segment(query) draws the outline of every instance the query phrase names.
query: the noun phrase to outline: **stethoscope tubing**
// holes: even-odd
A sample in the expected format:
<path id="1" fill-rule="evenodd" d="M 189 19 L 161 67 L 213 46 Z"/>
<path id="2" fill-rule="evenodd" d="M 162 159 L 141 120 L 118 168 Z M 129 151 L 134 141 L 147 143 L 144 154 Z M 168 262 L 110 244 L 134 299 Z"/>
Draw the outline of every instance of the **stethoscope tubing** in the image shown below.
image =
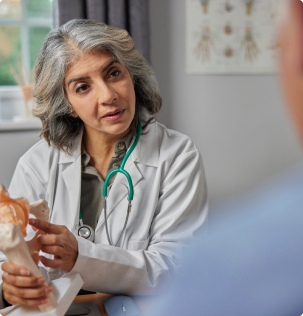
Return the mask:
<path id="1" fill-rule="evenodd" d="M 132 180 L 130 175 L 129 174 L 124 168 L 125 165 L 127 160 L 131 154 L 138 143 L 141 135 L 142 129 L 142 125 L 140 120 L 138 123 L 138 128 L 136 137 L 134 142 L 131 147 L 128 151 L 123 159 L 121 164 L 120 167 L 113 170 L 107 175 L 103 188 L 103 196 L 106 197 L 108 196 L 108 192 L 107 187 L 108 189 L 108 183 L 113 174 L 120 172 L 121 173 L 125 175 L 128 181 L 130 190 L 128 200 L 132 201 L 134 193 Z"/>
<path id="2" fill-rule="evenodd" d="M 131 204 L 133 199 L 134 193 L 133 185 L 131 177 L 128 172 L 124 169 L 126 162 L 130 155 L 131 154 L 138 143 L 141 135 L 142 129 L 142 125 L 140 120 L 138 123 L 138 128 L 136 137 L 134 142 L 131 147 L 128 151 L 123 159 L 121 164 L 120 167 L 113 170 L 109 173 L 105 180 L 103 188 L 104 204 L 104 219 L 106 231 L 106 233 L 109 245 L 113 246 L 117 246 L 119 243 L 126 228 L 128 220 L 132 205 Z M 128 207 L 127 212 L 126 219 L 122 230 L 117 242 L 114 245 L 110 237 L 107 218 L 107 200 L 109 192 L 108 183 L 110 179 L 115 173 L 119 173 L 120 172 L 121 173 L 127 178 L 129 186 Z"/>

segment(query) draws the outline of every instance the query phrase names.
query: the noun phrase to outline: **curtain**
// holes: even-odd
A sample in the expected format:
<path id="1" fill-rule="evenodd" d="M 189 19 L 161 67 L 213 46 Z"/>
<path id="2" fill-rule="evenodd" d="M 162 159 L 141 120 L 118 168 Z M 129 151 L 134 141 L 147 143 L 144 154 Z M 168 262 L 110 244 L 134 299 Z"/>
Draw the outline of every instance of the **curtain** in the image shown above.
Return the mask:
<path id="1" fill-rule="evenodd" d="M 73 19 L 90 19 L 105 23 L 111 26 L 122 28 L 128 31 L 134 40 L 136 46 L 148 62 L 150 62 L 149 22 L 148 9 L 148 0 L 58 0 L 59 20 L 59 26 Z"/>

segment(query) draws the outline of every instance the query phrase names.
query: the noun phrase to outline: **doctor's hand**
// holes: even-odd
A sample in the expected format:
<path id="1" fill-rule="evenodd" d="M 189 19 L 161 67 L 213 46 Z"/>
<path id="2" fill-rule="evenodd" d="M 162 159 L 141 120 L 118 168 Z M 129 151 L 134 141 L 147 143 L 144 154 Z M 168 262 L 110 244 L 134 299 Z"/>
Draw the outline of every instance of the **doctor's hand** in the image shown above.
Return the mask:
<path id="1" fill-rule="evenodd" d="M 55 269 L 61 269 L 62 271 L 69 272 L 74 266 L 78 256 L 78 243 L 76 237 L 68 230 L 66 226 L 57 225 L 41 220 L 33 218 L 29 220 L 29 224 L 34 227 L 46 233 L 38 237 L 38 242 L 41 246 L 41 251 L 49 254 L 54 255 L 54 259 L 50 259 L 40 256 L 40 261 L 47 267 Z"/>
<path id="2" fill-rule="evenodd" d="M 25 267 L 21 266 L 9 261 L 7 261 L 2 264 L 3 275 L 2 273 L 3 287 L 3 297 L 9 304 L 14 305 L 21 305 L 35 306 L 42 305 L 47 303 L 47 296 L 52 290 L 51 286 L 45 285 L 44 286 L 45 280 L 42 276 L 35 276 L 31 275 L 29 271 Z M 38 263 L 39 259 L 39 254 L 35 252 L 32 256 L 36 264 Z"/>

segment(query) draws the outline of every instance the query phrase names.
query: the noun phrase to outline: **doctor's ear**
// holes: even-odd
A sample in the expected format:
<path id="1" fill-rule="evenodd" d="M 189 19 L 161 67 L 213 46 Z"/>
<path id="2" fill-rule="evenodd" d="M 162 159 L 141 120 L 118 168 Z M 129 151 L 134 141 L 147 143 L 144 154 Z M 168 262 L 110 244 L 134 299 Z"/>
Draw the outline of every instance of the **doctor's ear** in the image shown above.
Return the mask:
<path id="1" fill-rule="evenodd" d="M 78 114 L 74 111 L 73 110 L 70 114 L 73 118 L 77 118 L 78 116 Z"/>

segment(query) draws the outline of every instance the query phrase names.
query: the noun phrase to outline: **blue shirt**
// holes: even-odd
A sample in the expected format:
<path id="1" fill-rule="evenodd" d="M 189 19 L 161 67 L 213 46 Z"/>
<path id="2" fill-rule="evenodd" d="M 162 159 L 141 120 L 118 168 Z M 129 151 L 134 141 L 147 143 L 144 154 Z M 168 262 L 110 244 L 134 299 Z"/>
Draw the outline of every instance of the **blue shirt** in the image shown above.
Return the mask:
<path id="1" fill-rule="evenodd" d="M 210 216 L 208 237 L 192 247 L 190 251 L 184 254 L 184 264 L 170 293 L 165 294 L 155 305 L 150 315 L 228 316 L 299 316 L 303 314 L 303 169 L 297 171 L 280 181 L 236 202 L 216 209 L 215 216 Z"/>

